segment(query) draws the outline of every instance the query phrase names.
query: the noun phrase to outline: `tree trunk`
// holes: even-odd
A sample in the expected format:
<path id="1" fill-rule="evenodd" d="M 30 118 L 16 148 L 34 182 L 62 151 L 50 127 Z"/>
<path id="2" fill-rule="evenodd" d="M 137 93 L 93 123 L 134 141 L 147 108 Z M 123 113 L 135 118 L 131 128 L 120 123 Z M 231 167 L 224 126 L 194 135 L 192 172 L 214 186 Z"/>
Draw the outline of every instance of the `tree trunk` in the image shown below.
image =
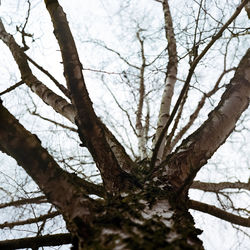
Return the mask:
<path id="1" fill-rule="evenodd" d="M 139 191 L 131 193 L 122 193 L 120 197 L 108 199 L 104 202 L 100 201 L 100 205 L 96 206 L 95 211 L 95 216 L 90 224 L 86 235 L 86 226 L 81 218 L 67 223 L 69 231 L 74 235 L 74 247 L 71 249 L 203 249 L 202 242 L 198 239 L 197 235 L 201 233 L 201 230 L 195 228 L 193 219 L 188 211 L 187 204 L 187 197 L 181 199 L 179 195 L 168 187 L 163 185 L 159 188 L 156 184 L 157 181 L 155 177 L 156 182 L 144 185 L 143 191 Z"/>
<path id="2" fill-rule="evenodd" d="M 70 98 L 69 102 L 54 93 L 34 76 L 28 63 L 29 59 L 11 34 L 7 33 L 0 19 L 0 38 L 9 48 L 19 68 L 22 80 L 46 103 L 77 126 L 77 131 L 81 141 L 80 146 L 86 147 L 91 155 L 100 173 L 103 185 L 97 185 L 63 169 L 42 145 L 38 137 L 25 129 L 19 122 L 2 104 L 0 98 L 0 150 L 16 160 L 36 183 L 45 195 L 49 203 L 53 204 L 64 219 L 73 241 L 73 249 L 125 249 L 171 249 L 203 249 L 202 242 L 197 238 L 201 231 L 195 228 L 193 219 L 188 210 L 190 204 L 202 211 L 209 211 L 207 207 L 201 207 L 201 203 L 191 201 L 189 205 L 188 191 L 197 173 L 206 163 L 232 132 L 241 115 L 248 108 L 250 93 L 250 48 L 240 62 L 234 76 L 228 85 L 217 107 L 208 115 L 208 119 L 192 134 L 187 137 L 171 154 L 165 155 L 168 150 L 167 132 L 173 121 L 174 117 L 185 97 L 191 82 L 196 67 L 207 52 L 222 34 L 235 19 L 248 0 L 243 1 L 232 16 L 212 38 L 200 54 L 192 58 L 191 65 L 185 83 L 171 112 L 172 98 L 177 75 L 177 64 L 178 60 L 172 19 L 167 0 L 162 1 L 163 7 L 169 61 L 167 67 L 165 87 L 160 110 L 158 123 L 152 148 L 152 156 L 147 156 L 144 127 L 142 123 L 143 119 L 143 105 L 145 98 L 144 70 L 148 65 L 144 53 L 143 41 L 138 30 L 137 37 L 141 45 L 141 52 L 142 62 L 140 74 L 139 104 L 137 109 L 136 124 L 136 133 L 139 139 L 140 163 L 132 161 L 123 147 L 96 114 L 86 86 L 76 46 L 64 12 L 57 0 L 44 0 L 54 27 L 54 33 L 60 47 L 67 86 L 66 96 Z M 234 215 L 233 219 L 228 219 L 228 214 L 221 215 L 220 209 L 212 208 L 211 214 L 239 225 L 249 226 L 249 221 L 245 217 L 243 222 L 238 222 L 238 216 Z M 149 129 L 149 122 L 145 122 L 145 128 Z M 168 139 L 171 146 L 171 137 L 171 133 Z M 249 15 L 249 9 L 247 4 L 246 11 Z"/>
<path id="3" fill-rule="evenodd" d="M 120 186 L 120 193 L 115 195 L 109 192 L 105 193 L 103 187 L 95 185 L 81 179 L 75 175 L 62 170 L 44 148 L 42 148 L 41 143 L 37 137 L 25 129 L 0 103 L 0 150 L 15 158 L 18 162 L 37 183 L 45 194 L 49 202 L 55 205 L 58 210 L 63 216 L 74 242 L 74 249 L 192 249 L 202 249 L 202 243 L 197 237 L 200 231 L 195 229 L 193 220 L 188 211 L 188 199 L 186 194 L 175 181 L 171 185 L 171 180 L 162 179 L 163 171 L 155 171 L 149 174 L 149 162 L 136 166 L 137 171 L 133 175 L 134 179 L 130 179 L 130 188 Z M 94 194 L 100 199 L 92 199 L 89 194 Z M 174 163 L 168 162 L 172 168 Z M 129 178 L 125 174 L 123 178 Z"/>

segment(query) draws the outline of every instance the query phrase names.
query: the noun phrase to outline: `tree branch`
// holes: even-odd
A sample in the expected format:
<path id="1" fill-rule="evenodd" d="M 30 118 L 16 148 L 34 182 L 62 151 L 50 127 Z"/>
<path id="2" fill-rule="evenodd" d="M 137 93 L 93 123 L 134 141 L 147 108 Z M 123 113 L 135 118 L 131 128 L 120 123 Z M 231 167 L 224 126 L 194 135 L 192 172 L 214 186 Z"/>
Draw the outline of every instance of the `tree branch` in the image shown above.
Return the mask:
<path id="1" fill-rule="evenodd" d="M 118 52 L 111 48 L 110 48 L 104 44 L 100 43 L 102 42 L 95 41 L 91 41 L 94 43 L 99 46 L 100 46 L 109 51 L 115 54 L 125 63 L 129 66 L 131 67 L 139 70 L 141 68 L 137 66 L 133 64 L 132 64 Z"/>
<path id="2" fill-rule="evenodd" d="M 182 100 L 182 101 L 178 110 L 177 116 L 176 117 L 171 131 L 168 135 L 166 139 L 166 145 L 165 145 L 163 157 L 167 157 L 172 150 L 171 145 L 172 139 L 178 126 L 182 116 L 185 103 L 186 103 L 188 96 L 188 90 L 185 95 Z"/>
<path id="3" fill-rule="evenodd" d="M 250 2 L 248 2 L 245 7 L 245 12 L 246 10 L 249 20 L 250 18 Z"/>
<path id="4" fill-rule="evenodd" d="M 26 172 L 30 175 L 47 197 L 48 201 L 57 207 L 58 211 L 62 213 L 64 217 L 70 221 L 77 217 L 82 218 L 87 224 L 91 219 L 92 215 L 91 211 L 93 207 L 97 202 L 89 198 L 87 195 L 89 191 L 99 187 L 63 170 L 60 167 L 55 161 L 41 145 L 41 143 L 39 139 L 28 131 L 0 104 L 0 150 L 14 158 L 20 166 L 24 168 Z M 78 207 L 84 207 L 80 212 Z"/>
<path id="5" fill-rule="evenodd" d="M 12 86 L 8 88 L 0 93 L 0 96 L 5 94 L 9 92 L 22 85 L 23 83 L 24 85 L 24 81 L 22 80 L 18 82 Z"/>
<path id="6" fill-rule="evenodd" d="M 59 126 L 65 129 L 67 129 L 73 132 L 77 132 L 77 129 L 73 127 L 68 126 L 61 123 L 55 121 L 51 119 L 45 117 L 39 114 L 34 111 L 32 112 L 31 113 L 31 114 L 40 118 L 43 120 L 47 121 L 57 126 Z"/>
<path id="7" fill-rule="evenodd" d="M 225 211 L 214 206 L 204 203 L 192 200 L 190 200 L 189 203 L 189 208 L 206 213 L 214 216 L 221 219 L 229 222 L 235 224 L 246 227 L 250 227 L 250 218 L 244 218 Z"/>
<path id="8" fill-rule="evenodd" d="M 168 55 L 169 61 L 167 65 L 167 70 L 165 78 L 165 88 L 162 96 L 161 103 L 160 111 L 158 117 L 158 121 L 157 128 L 153 144 L 154 147 L 159 144 L 158 148 L 154 152 L 153 156 L 157 162 L 156 161 L 156 165 L 160 165 L 163 156 L 166 139 L 165 137 L 159 141 L 160 136 L 164 127 L 167 123 L 169 119 L 170 113 L 170 108 L 175 86 L 177 74 L 177 68 L 178 64 L 177 60 L 176 41 L 173 27 L 172 18 L 168 2 L 168 0 L 163 0 L 162 3 L 164 15 L 165 27 L 166 38 L 168 42 Z M 166 130 L 164 134 L 166 134 Z"/>
<path id="9" fill-rule="evenodd" d="M 219 84 L 221 81 L 224 75 L 233 70 L 236 70 L 235 66 L 234 68 L 228 69 L 229 70 L 224 70 L 216 82 L 212 90 L 211 89 L 208 93 L 204 93 L 203 97 L 201 99 L 195 109 L 193 113 L 190 115 L 189 120 L 186 125 L 181 128 L 181 129 L 175 137 L 173 141 L 171 142 L 169 150 L 170 152 L 173 148 L 183 136 L 189 129 L 193 124 L 195 120 L 198 116 L 205 103 L 206 99 L 210 97 L 217 92 L 218 89 L 219 91 Z"/>
<path id="10" fill-rule="evenodd" d="M 22 49 L 16 42 L 14 38 L 11 34 L 7 33 L 0 18 L 0 39 L 7 45 L 11 52 L 19 68 L 23 82 L 25 82 L 31 90 L 39 96 L 45 103 L 53 108 L 57 112 L 65 117 L 69 120 L 74 123 L 75 121 L 75 112 L 71 104 L 67 102 L 64 98 L 56 94 L 34 76 L 31 70 L 27 61 L 27 57 Z"/>
<path id="11" fill-rule="evenodd" d="M 18 226 L 23 225 L 35 223 L 46 220 L 50 218 L 53 218 L 61 214 L 59 213 L 61 212 L 56 211 L 54 212 L 52 212 L 48 214 L 39 216 L 39 217 L 34 218 L 25 220 L 20 220 L 16 222 L 6 222 L 2 224 L 0 224 L 0 229 L 2 229 L 6 227 L 11 228 L 15 227 L 13 226 Z"/>
<path id="12" fill-rule="evenodd" d="M 146 61 L 144 49 L 144 41 L 140 36 L 140 30 L 138 30 L 136 34 L 138 41 L 139 39 L 140 46 L 140 50 L 142 63 L 140 69 L 140 73 L 139 80 L 140 78 L 139 91 L 139 101 L 137 106 L 136 115 L 136 128 L 138 139 L 138 149 L 140 156 L 140 160 L 144 159 L 147 155 L 146 145 L 146 141 L 144 135 L 144 127 L 142 124 L 142 119 L 143 109 L 145 94 L 145 88 L 144 77 L 146 65 Z"/>
<path id="13" fill-rule="evenodd" d="M 250 182 L 246 183 L 240 182 L 230 182 L 212 183 L 202 182 L 198 181 L 194 181 L 192 185 L 191 184 L 191 188 L 209 192 L 218 192 L 224 189 L 245 189 L 249 191 L 250 191 Z"/>
<path id="14" fill-rule="evenodd" d="M 22 199 L 14 201 L 8 203 L 4 203 L 0 204 L 0 209 L 3 208 L 11 206 L 19 206 L 27 204 L 35 203 L 36 204 L 44 203 L 48 202 L 45 196 L 40 196 L 38 197 Z"/>
<path id="15" fill-rule="evenodd" d="M 176 149 L 175 153 L 171 155 L 163 162 L 159 171 L 163 171 L 164 175 L 162 178 L 171 183 L 175 188 L 186 192 L 192 183 L 195 176 L 200 169 L 214 153 L 225 141 L 234 129 L 237 122 L 241 115 L 247 108 L 249 104 L 250 94 L 250 48 L 248 50 L 240 62 L 234 76 L 231 80 L 221 98 L 221 100 L 215 109 L 208 115 L 208 119 L 204 122 L 200 128 L 183 141 L 181 145 Z"/>
<path id="16" fill-rule="evenodd" d="M 0 241 L 0 248 L 2 249 L 9 250 L 25 248 L 34 248 L 50 246 L 57 246 L 65 244 L 71 244 L 72 242 L 71 236 L 68 232 L 64 234 L 56 234 L 41 236 L 31 237 L 18 239 L 10 240 Z"/>
<path id="17" fill-rule="evenodd" d="M 133 131 L 136 136 L 137 136 L 137 133 L 135 128 L 132 122 L 129 112 L 124 108 L 123 108 L 117 99 L 115 95 L 112 91 L 104 81 L 103 79 L 103 82 L 104 86 L 105 86 L 112 97 L 120 110 L 126 114 L 124 115 L 126 115 L 131 128 L 132 128 Z"/>
<path id="18" fill-rule="evenodd" d="M 106 140 L 103 127 L 93 108 L 85 83 L 82 72 L 82 66 L 80 62 L 76 46 L 65 14 L 62 8 L 59 4 L 57 0 L 45 0 L 46 7 L 50 15 L 54 28 L 54 33 L 59 44 L 64 66 L 64 73 L 69 91 L 70 90 L 72 103 L 76 109 L 77 116 L 76 117 L 76 125 L 78 126 L 80 138 L 83 143 L 87 147 L 96 163 L 102 177 L 104 185 L 109 193 L 118 193 L 119 191 L 127 188 L 133 186 L 131 178 L 121 168 L 114 154 Z"/>
<path id="19" fill-rule="evenodd" d="M 52 107 L 56 111 L 74 124 L 75 124 L 75 120 L 76 114 L 75 110 L 72 104 L 68 103 L 65 99 L 60 96 L 56 94 L 48 88 L 33 75 L 27 61 L 27 56 L 21 48 L 16 42 L 13 36 L 6 32 L 6 31 L 0 18 L 0 38 L 9 48 L 18 66 L 23 80 L 31 89 L 35 93 L 48 105 Z M 105 127 L 105 134 L 106 138 L 109 143 L 111 148 L 119 162 L 121 167 L 127 172 L 131 172 L 132 165 L 131 163 L 132 161 L 126 153 L 122 145 L 117 141 L 112 133 Z"/>
<path id="20" fill-rule="evenodd" d="M 66 97 L 70 98 L 70 94 L 67 88 L 66 88 L 61 84 L 46 70 L 37 63 L 32 59 L 28 56 L 26 54 L 28 61 L 29 61 L 42 72 L 49 77 L 62 92 Z"/>
<path id="21" fill-rule="evenodd" d="M 154 168 L 156 163 L 157 159 L 158 152 L 165 137 L 168 129 L 174 118 L 183 98 L 185 94 L 189 87 L 189 85 L 195 69 L 199 62 L 213 45 L 221 36 L 224 31 L 235 19 L 239 14 L 244 7 L 248 2 L 248 0 L 243 0 L 234 13 L 229 19 L 222 27 L 216 35 L 212 37 L 211 41 L 210 41 L 201 53 L 202 54 L 198 55 L 192 63 L 187 77 L 184 85 L 178 98 L 169 118 L 166 123 L 159 136 L 159 138 L 156 143 L 155 146 L 152 157 L 151 162 L 151 168 Z"/>

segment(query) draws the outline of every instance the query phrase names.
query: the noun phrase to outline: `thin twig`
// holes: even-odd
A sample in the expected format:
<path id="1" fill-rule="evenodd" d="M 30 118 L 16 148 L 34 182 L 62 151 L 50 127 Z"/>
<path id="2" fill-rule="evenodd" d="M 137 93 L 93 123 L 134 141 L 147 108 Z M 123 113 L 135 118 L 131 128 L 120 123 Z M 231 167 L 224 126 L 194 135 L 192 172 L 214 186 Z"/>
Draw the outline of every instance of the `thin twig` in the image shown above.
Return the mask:
<path id="1" fill-rule="evenodd" d="M 15 206 L 15 207 L 27 204 L 33 203 L 38 204 L 47 202 L 49 201 L 47 201 L 45 196 L 41 196 L 37 197 L 25 199 L 22 199 L 14 201 L 8 203 L 4 203 L 0 204 L 0 208 L 3 208 L 11 206 Z"/>
<path id="2" fill-rule="evenodd" d="M 188 75 L 185 83 L 178 98 L 171 114 L 167 122 L 162 130 L 160 135 L 156 143 L 150 165 L 152 170 L 154 168 L 156 160 L 157 160 L 157 155 L 162 142 L 165 136 L 165 134 L 173 120 L 175 116 L 183 98 L 188 88 L 195 69 L 197 65 L 199 62 L 213 45 L 221 36 L 224 31 L 235 19 L 239 14 L 243 8 L 247 3 L 250 0 L 243 0 L 241 4 L 237 7 L 235 12 L 234 13 L 229 19 L 222 27 L 218 33 L 214 36 L 213 36 L 211 40 L 205 48 L 201 53 L 201 54 L 196 57 L 192 63 L 190 67 Z"/>
<path id="3" fill-rule="evenodd" d="M 55 84 L 63 93 L 66 96 L 70 99 L 70 93 L 68 89 L 61 84 L 46 70 L 27 55 L 26 56 L 28 60 L 29 61 L 42 72 L 50 78 Z"/>
<path id="4" fill-rule="evenodd" d="M 0 96 L 5 94 L 9 92 L 22 85 L 23 83 L 24 85 L 24 81 L 22 80 L 18 82 L 12 86 L 8 88 L 0 93 Z"/>

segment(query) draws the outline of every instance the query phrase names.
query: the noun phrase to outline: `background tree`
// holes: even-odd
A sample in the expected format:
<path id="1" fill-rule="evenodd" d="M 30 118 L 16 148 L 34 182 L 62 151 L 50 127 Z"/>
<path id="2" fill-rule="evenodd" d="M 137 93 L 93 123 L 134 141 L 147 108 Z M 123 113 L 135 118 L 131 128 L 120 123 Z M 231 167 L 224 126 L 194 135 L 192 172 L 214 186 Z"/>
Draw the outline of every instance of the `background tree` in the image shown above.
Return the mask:
<path id="1" fill-rule="evenodd" d="M 110 36 L 101 38 L 103 26 L 96 29 L 99 34 L 93 34 L 95 29 L 90 16 L 87 24 L 79 30 L 76 23 L 72 22 L 73 30 L 77 27 L 78 33 L 72 35 L 66 16 L 60 4 L 54 0 L 27 2 L 28 10 L 21 16 L 2 13 L 0 25 L 0 37 L 4 45 L 1 49 L 4 55 L 2 81 L 9 82 L 3 84 L 0 118 L 0 150 L 18 162 L 28 175 L 24 175 L 20 167 L 10 168 L 15 163 L 3 154 L 2 185 L 0 189 L 2 197 L 1 209 L 9 213 L 15 206 L 15 221 L 2 223 L 1 229 L 20 227 L 25 238 L 0 242 L 0 246 L 5 249 L 59 245 L 73 243 L 75 249 L 135 249 L 203 249 L 202 242 L 197 236 L 202 232 L 195 227 L 189 208 L 207 213 L 234 224 L 245 233 L 250 224 L 246 201 L 249 194 L 249 180 L 246 173 L 247 163 L 241 162 L 242 167 L 226 165 L 225 159 L 217 155 L 217 164 L 208 161 L 233 131 L 230 140 L 245 143 L 249 114 L 241 114 L 248 108 L 250 92 L 250 51 L 247 46 L 249 1 L 233 3 L 212 1 L 191 1 L 180 9 L 169 5 L 168 1 L 142 1 L 139 7 L 137 1 L 99 2 L 109 15 L 105 33 L 115 33 L 117 40 Z M 196 200 L 189 199 L 188 193 L 191 189 L 214 193 L 216 197 L 213 201 L 218 207 Z M 52 29 L 47 27 L 47 20 L 42 14 L 38 27 L 34 22 L 39 21 L 39 13 L 45 5 L 50 16 L 58 45 L 54 45 L 51 39 Z M 39 63 L 41 56 L 40 47 L 48 48 L 44 55 L 46 68 Z M 64 79 L 59 73 L 62 68 L 49 61 L 59 61 L 59 51 L 61 55 Z M 228 173 L 223 179 L 219 172 L 224 161 Z M 21 9 L 23 2 L 19 0 L 14 12 Z M 28 238 L 27 230 L 32 230 L 34 237 Z M 38 39 L 40 27 L 45 34 Z M 246 155 L 246 148 L 241 147 L 242 155 Z M 230 181 L 230 175 L 238 181 Z M 50 108 L 45 107 L 42 102 L 46 103 Z M 62 225 L 62 217 L 66 224 Z M 85 23 L 86 16 L 82 15 Z"/>

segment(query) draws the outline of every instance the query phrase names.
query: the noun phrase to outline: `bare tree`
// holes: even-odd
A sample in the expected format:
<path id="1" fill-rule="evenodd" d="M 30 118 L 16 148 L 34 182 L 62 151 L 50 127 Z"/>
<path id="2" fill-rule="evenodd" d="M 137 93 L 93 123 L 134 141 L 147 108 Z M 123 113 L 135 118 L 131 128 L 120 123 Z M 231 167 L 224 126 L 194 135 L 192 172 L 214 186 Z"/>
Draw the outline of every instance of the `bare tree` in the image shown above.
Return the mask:
<path id="1" fill-rule="evenodd" d="M 227 15 L 217 2 L 193 1 L 186 16 L 179 9 L 179 15 L 186 18 L 184 24 L 176 22 L 168 0 L 155 0 L 153 5 L 161 8 L 161 23 L 165 29 L 144 28 L 143 24 L 132 18 L 131 39 L 133 46 L 128 47 L 129 54 L 118 50 L 100 40 L 74 39 L 65 12 L 57 0 L 45 0 L 44 3 L 50 16 L 61 56 L 66 86 L 28 53 L 35 37 L 26 30 L 33 4 L 28 0 L 28 11 L 23 23 L 16 27 L 16 35 L 9 31 L 4 21 L 0 19 L 0 38 L 12 56 L 13 62 L 18 68 L 20 79 L 0 93 L 6 104 L 0 103 L 0 150 L 15 160 L 18 164 L 39 187 L 21 198 L 14 195 L 17 191 L 0 185 L 0 191 L 13 200 L 1 202 L 0 209 L 23 207 L 21 215 L 25 214 L 25 205 L 29 204 L 34 212 L 37 206 L 41 214 L 34 213 L 34 218 L 18 217 L 15 221 L 0 223 L 0 229 L 37 224 L 36 236 L 0 241 L 0 249 L 33 248 L 71 244 L 74 249 L 203 249 L 202 241 L 197 237 L 202 231 L 196 228 L 189 209 L 200 211 L 242 227 L 250 227 L 249 212 L 246 207 L 236 207 L 230 192 L 241 190 L 249 195 L 250 183 L 241 181 L 233 182 L 229 181 L 209 182 L 194 180 L 198 172 L 206 167 L 208 161 L 235 130 L 245 127 L 236 124 L 244 124 L 243 117 L 247 122 L 247 116 L 242 114 L 248 108 L 250 93 L 250 48 L 231 49 L 231 45 L 244 40 L 249 33 L 247 22 L 249 14 L 249 0 L 240 1 L 237 6 L 228 4 L 231 14 Z M 83 66 L 77 48 L 76 43 L 89 44 L 98 51 L 114 56 L 120 63 L 111 70 L 103 64 L 102 69 Z M 102 107 L 94 107 L 83 75 L 98 74 L 103 91 L 112 98 L 113 110 L 101 112 Z M 22 87 L 27 99 L 22 116 L 14 116 L 8 107 L 12 93 Z M 188 198 L 189 189 L 198 190 L 216 194 L 220 207 Z M 208 77 L 213 82 L 203 88 L 198 75 L 205 72 L 213 62 L 220 64 L 218 78 Z M 44 135 L 25 129 L 30 125 L 23 118 L 25 114 L 51 126 Z M 46 226 L 54 217 L 65 222 L 68 232 L 44 235 Z M 60 128 L 63 132 L 55 135 L 63 138 L 62 149 L 49 138 L 52 128 Z M 43 102 L 56 112 L 53 117 L 39 109 L 38 100 Z M 125 15 L 131 1 L 121 2 L 118 15 Z M 15 181 L 19 189 L 34 185 L 22 175 L 22 185 Z M 122 118 L 111 116 L 114 110 L 119 110 Z M 221 15 L 211 15 L 211 8 L 216 8 Z M 41 73 L 46 75 L 54 85 L 45 84 L 46 80 Z M 67 143 L 75 147 L 73 152 L 68 152 Z M 243 22 L 236 22 L 241 13 Z M 126 87 L 127 94 L 120 93 Z M 21 37 L 19 44 L 16 37 Z M 23 120 L 25 127 L 19 122 Z M 55 85 L 60 91 L 54 90 Z M 9 162 L 5 163 L 7 169 Z M 7 171 L 2 176 L 7 176 Z"/>

